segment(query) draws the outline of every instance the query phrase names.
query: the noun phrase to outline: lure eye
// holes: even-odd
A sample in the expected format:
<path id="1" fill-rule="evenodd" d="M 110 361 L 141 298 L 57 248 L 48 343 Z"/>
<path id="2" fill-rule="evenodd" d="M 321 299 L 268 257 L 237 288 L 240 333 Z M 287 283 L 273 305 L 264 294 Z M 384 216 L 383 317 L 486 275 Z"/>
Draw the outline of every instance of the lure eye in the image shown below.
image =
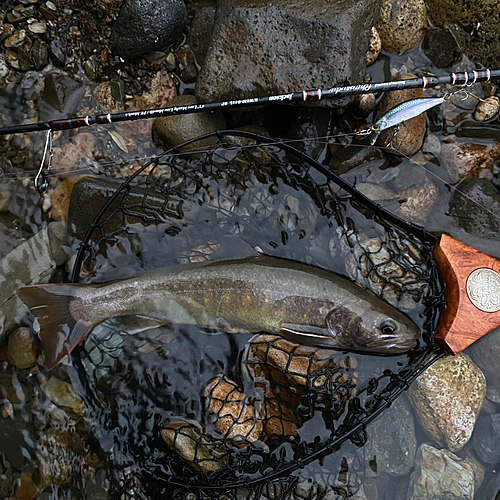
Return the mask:
<path id="1" fill-rule="evenodd" d="M 380 326 L 380 330 L 383 334 L 387 335 L 394 334 L 397 330 L 397 326 L 396 322 L 392 319 L 390 318 L 386 318 L 381 322 Z"/>
<path id="2" fill-rule="evenodd" d="M 378 124 L 373 124 L 371 128 L 372 128 L 373 131 L 378 131 L 380 127 L 379 126 Z"/>

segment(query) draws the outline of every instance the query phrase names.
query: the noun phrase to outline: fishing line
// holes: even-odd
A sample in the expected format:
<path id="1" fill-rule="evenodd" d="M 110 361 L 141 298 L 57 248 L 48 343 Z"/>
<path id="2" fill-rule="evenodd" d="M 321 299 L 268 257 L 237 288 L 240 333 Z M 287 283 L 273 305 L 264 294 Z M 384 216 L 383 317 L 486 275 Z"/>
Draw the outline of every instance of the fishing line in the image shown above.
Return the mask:
<path id="1" fill-rule="evenodd" d="M 96 160 L 97 166 L 91 166 L 54 172 L 50 174 L 39 169 L 25 170 L 26 175 L 12 177 L 7 174 L 0 175 L 0 182 L 5 182 L 18 180 L 23 181 L 33 178 L 28 174 L 38 172 L 35 181 L 42 182 L 48 187 L 48 179 L 55 178 L 69 174 L 83 174 L 89 171 L 96 175 L 107 175 L 105 171 L 101 171 L 100 168 L 119 167 L 126 167 L 127 160 L 120 161 L 108 160 L 103 162 Z M 462 196 L 500 221 L 500 216 L 489 209 L 484 205 L 472 198 L 464 192 L 444 179 L 433 171 L 422 165 L 392 146 L 383 146 L 363 144 L 346 144 L 337 143 L 344 148 L 350 147 L 378 149 L 397 154 L 406 159 L 411 163 L 418 166 L 438 180 L 446 187 Z M 301 139 L 285 138 L 276 138 L 280 143 L 292 145 L 297 144 L 321 144 L 327 146 L 331 144 L 333 139 L 353 137 L 352 138 L 365 136 L 368 129 L 359 131 Z M 257 144 L 252 144 L 243 146 L 238 144 L 224 146 L 224 150 L 229 151 L 251 149 L 257 146 L 262 147 L 269 147 L 276 146 L 276 142 L 263 143 Z M 205 153 L 210 149 L 206 147 L 182 151 L 171 152 L 169 156 L 180 158 L 199 153 Z M 150 160 L 152 155 L 135 157 L 133 161 L 139 163 Z M 44 161 L 47 151 L 45 147 L 41 165 L 44 165 Z M 134 166 L 129 166 L 130 170 Z M 456 93 L 464 90 L 462 89 Z"/>

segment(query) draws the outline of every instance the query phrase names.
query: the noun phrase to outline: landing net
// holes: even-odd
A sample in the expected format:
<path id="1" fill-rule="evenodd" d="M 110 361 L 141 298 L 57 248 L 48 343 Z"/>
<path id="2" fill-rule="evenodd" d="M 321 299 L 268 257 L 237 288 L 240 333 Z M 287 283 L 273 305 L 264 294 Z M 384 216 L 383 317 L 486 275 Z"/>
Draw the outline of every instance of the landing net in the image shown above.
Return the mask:
<path id="1" fill-rule="evenodd" d="M 100 282 L 132 275 L 139 271 L 172 265 L 243 257 L 255 251 L 282 258 L 296 260 L 345 275 L 409 315 L 423 331 L 419 346 L 408 355 L 380 357 L 300 346 L 271 335 L 226 334 L 183 325 L 169 325 L 133 335 L 123 333 L 118 319 L 101 323 L 74 354 L 76 370 L 93 423 L 91 450 L 105 459 L 109 472 L 112 499 L 298 499 L 349 498 L 356 494 L 361 481 L 356 450 L 369 439 L 369 424 L 440 354 L 431 338 L 442 304 L 442 292 L 431 254 L 435 238 L 420 227 L 404 222 L 371 201 L 319 163 L 285 143 L 246 132 L 224 131 L 194 139 L 151 160 L 119 186 L 91 225 L 80 246 L 72 281 Z"/>

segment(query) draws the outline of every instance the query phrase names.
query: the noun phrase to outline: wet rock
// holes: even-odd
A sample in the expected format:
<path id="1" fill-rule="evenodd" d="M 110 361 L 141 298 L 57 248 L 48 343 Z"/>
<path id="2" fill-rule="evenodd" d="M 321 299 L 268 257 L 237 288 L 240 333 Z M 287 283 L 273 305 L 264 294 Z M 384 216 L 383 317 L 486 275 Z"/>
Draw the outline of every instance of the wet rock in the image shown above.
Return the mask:
<path id="1" fill-rule="evenodd" d="M 205 473 L 216 471 L 226 466 L 226 457 L 229 451 L 224 445 L 224 441 L 218 441 L 204 435 L 203 431 L 198 423 L 193 421 L 182 421 L 180 422 L 168 422 L 164 423 L 160 432 L 162 438 L 170 449 L 178 454 L 180 458 L 197 471 Z"/>
<path id="2" fill-rule="evenodd" d="M 373 422 L 368 429 L 369 438 L 362 450 L 366 460 L 365 467 L 365 474 L 369 477 L 375 477 L 380 474 L 386 473 L 392 476 L 404 476 L 409 474 L 414 465 L 415 455 L 417 448 L 414 419 L 411 406 L 406 398 L 399 398 L 381 417 Z"/>
<path id="3" fill-rule="evenodd" d="M 290 124 L 287 134 L 287 138 L 292 139 L 297 139 L 297 142 L 293 143 L 294 147 L 303 151 L 307 154 L 314 158 L 318 157 L 325 148 L 323 139 L 328 133 L 328 129 L 331 118 L 330 113 L 327 109 L 305 108 L 299 110 L 295 119 Z"/>
<path id="4" fill-rule="evenodd" d="M 500 328 L 496 328 L 475 342 L 469 347 L 468 351 L 471 357 L 485 375 L 487 382 L 487 387 L 486 396 L 491 402 L 500 403 L 500 372 L 496 369 L 498 357 L 500 354 Z"/>
<path id="5" fill-rule="evenodd" d="M 459 179 L 466 178 L 473 178 L 478 177 L 481 172 L 486 169 L 492 171 L 494 166 L 500 159 L 500 146 L 496 144 L 464 143 L 459 144 L 455 143 L 443 143 L 441 159 L 442 164 L 447 170 L 451 183 L 456 183 Z"/>
<path id="6" fill-rule="evenodd" d="M 86 89 L 79 83 L 68 77 L 58 73 L 50 73 L 45 76 L 45 87 L 43 95 L 43 100 L 59 111 L 71 114 L 75 109 Z"/>
<path id="7" fill-rule="evenodd" d="M 356 83 L 362 82 L 366 66 L 366 53 L 369 43 L 369 33 L 377 18 L 379 2 L 375 0 L 362 0 L 358 2 L 344 2 L 336 4 L 334 8 L 325 9 L 322 3 L 309 3 L 306 9 L 300 0 L 289 1 L 281 0 L 271 3 L 253 3 L 247 0 L 224 0 L 218 3 L 213 37 L 197 81 L 196 94 L 200 102 L 209 102 L 285 93 L 307 88 L 328 88 L 345 82 Z M 333 105 L 325 101 L 321 101 L 324 106 Z M 335 105 L 342 105 L 347 101 L 343 100 Z"/>
<path id="8" fill-rule="evenodd" d="M 467 462 L 471 467 L 473 471 L 474 475 L 474 491 L 477 492 L 480 488 L 484 480 L 486 470 L 484 465 L 476 457 L 474 453 L 471 449 L 467 449 L 466 454 L 465 462 Z"/>
<path id="9" fill-rule="evenodd" d="M 361 183 L 356 185 L 356 189 L 373 201 L 388 200 L 397 198 L 396 193 L 382 185 L 378 184 L 366 183 Z"/>
<path id="10" fill-rule="evenodd" d="M 48 229 L 44 228 L 34 236 L 17 247 L 0 261 L 0 338 L 8 331 L 13 329 L 28 310 L 22 301 L 17 297 L 17 292 L 20 287 L 41 283 L 47 283 L 57 264 L 51 249 L 50 234 Z"/>
<path id="11" fill-rule="evenodd" d="M 152 79 L 150 85 L 150 91 L 144 92 L 141 96 L 136 95 L 132 101 L 133 109 L 142 110 L 165 107 L 177 94 L 175 83 L 169 73 L 165 71 L 158 71 Z M 137 122 L 133 125 L 137 128 Z"/>
<path id="12" fill-rule="evenodd" d="M 71 193 L 75 184 L 83 176 L 77 176 L 75 177 L 67 178 L 59 183 L 52 193 L 51 198 L 51 204 L 52 208 L 49 215 L 56 221 L 67 223 L 70 203 Z"/>
<path id="13" fill-rule="evenodd" d="M 425 153 L 431 154 L 436 157 L 440 155 L 442 150 L 442 146 L 441 142 L 437 136 L 433 134 L 428 134 L 422 147 L 422 152 Z"/>
<path id="14" fill-rule="evenodd" d="M 423 144 L 426 131 L 426 115 L 424 113 L 402 123 L 397 127 L 392 127 L 381 132 L 376 143 L 381 146 L 387 146 L 392 142 L 392 147 L 403 154 L 410 156 L 417 152 L 421 148 Z M 406 89 L 396 91 L 388 92 L 381 100 L 375 119 L 376 121 L 389 111 L 404 102 L 414 99 L 423 97 L 423 93 L 422 89 Z M 416 78 L 415 74 L 405 73 L 398 77 L 398 79 L 406 80 Z"/>
<path id="15" fill-rule="evenodd" d="M 500 29 L 500 17 L 498 13 L 498 6 L 495 0 L 477 0 L 473 2 L 457 2 L 453 0 L 427 0 L 429 17 L 433 25 L 438 27 L 447 26 L 456 38 L 462 51 L 471 60 L 476 63 L 480 63 L 486 67 L 498 67 L 500 60 L 500 43 L 498 39 L 498 33 Z"/>
<path id="16" fill-rule="evenodd" d="M 39 492 L 39 489 L 34 482 L 31 476 L 25 473 L 22 473 L 19 478 L 19 485 L 16 491 L 16 500 L 32 500 L 36 497 Z"/>
<path id="17" fill-rule="evenodd" d="M 429 181 L 425 186 L 419 188 L 413 187 L 403 192 L 400 197 L 401 204 L 399 208 L 395 210 L 395 214 L 407 221 L 422 225 L 425 223 L 439 197 L 439 193 L 435 185 Z"/>
<path id="18" fill-rule="evenodd" d="M 117 20 L 112 27 L 110 42 L 113 53 L 125 59 L 134 59 L 149 53 L 165 49 L 179 38 L 187 23 L 187 11 L 183 0 L 166 0 L 160 3 L 156 0 L 124 0 Z"/>
<path id="19" fill-rule="evenodd" d="M 427 444 L 422 444 L 417 452 L 415 470 L 411 476 L 407 500 L 474 500 L 474 477 L 472 467 L 457 456 L 446 450 L 439 450 Z"/>
<path id="20" fill-rule="evenodd" d="M 104 81 L 97 85 L 94 94 L 94 96 L 100 106 L 101 110 L 104 112 L 116 113 L 122 108 L 123 104 L 119 101 L 114 98 L 111 91 L 111 81 Z"/>
<path id="21" fill-rule="evenodd" d="M 50 400 L 59 407 L 69 411 L 74 415 L 80 418 L 84 417 L 86 411 L 84 403 L 73 387 L 70 383 L 65 382 L 54 376 L 51 376 L 49 380 L 41 385 L 42 388 Z"/>
<path id="22" fill-rule="evenodd" d="M 354 105 L 358 107 L 361 112 L 363 116 L 367 116 L 373 112 L 376 106 L 376 98 L 374 94 L 368 93 L 370 94 L 364 94 L 355 96 L 354 101 Z"/>
<path id="23" fill-rule="evenodd" d="M 23 386 L 21 385 L 17 376 L 13 371 L 2 371 L 0 374 L 0 402 L 5 400 L 13 404 L 17 404 L 25 401 L 26 399 Z"/>
<path id="24" fill-rule="evenodd" d="M 153 137 L 156 144 L 168 148 L 168 147 L 177 146 L 188 140 L 204 134 L 210 133 L 225 127 L 220 126 L 224 119 L 220 113 L 215 114 L 206 112 L 200 113 L 172 116 L 168 116 L 155 119 L 153 126 Z M 194 96 L 188 95 L 183 95 L 172 99 L 166 107 L 189 105 L 197 104 L 198 102 Z M 199 140 L 195 147 L 203 147 Z"/>
<path id="25" fill-rule="evenodd" d="M 419 422 L 428 435 L 440 445 L 446 447 L 452 451 L 459 451 L 469 441 L 486 392 L 486 382 L 483 374 L 467 355 L 462 353 L 456 356 L 446 356 L 435 363 L 413 382 L 408 392 L 409 397 L 415 409 Z"/>
<path id="26" fill-rule="evenodd" d="M 427 28 L 427 14 L 424 0 L 414 0 L 410 1 L 398 0 L 383 0 L 378 20 L 376 26 L 382 41 L 382 46 L 384 50 L 401 54 L 416 46 L 424 36 Z"/>
<path id="27" fill-rule="evenodd" d="M 202 0 L 191 3 L 195 14 L 193 19 L 190 23 L 190 29 L 187 37 L 187 41 L 193 52 L 197 61 L 200 66 L 203 66 L 208 49 L 212 36 L 216 9 L 215 2 L 207 2 Z"/>
<path id="28" fill-rule="evenodd" d="M 46 42 L 38 38 L 34 42 L 31 52 L 31 56 L 32 56 L 35 69 L 40 70 L 47 66 L 48 62 L 48 51 Z"/>
<path id="29" fill-rule="evenodd" d="M 10 191 L 7 183 L 0 183 L 0 213 L 5 213 L 9 211 Z"/>
<path id="30" fill-rule="evenodd" d="M 40 345 L 38 340 L 30 328 L 26 327 L 21 327 L 10 333 L 8 343 L 8 359 L 9 363 L 21 369 L 29 368 L 35 365 L 39 354 L 40 354 Z"/>
<path id="31" fill-rule="evenodd" d="M 486 121 L 491 119 L 497 115 L 500 109 L 500 99 L 495 96 L 491 96 L 482 101 L 478 104 L 474 113 L 474 119 L 481 122 Z"/>
<path id="32" fill-rule="evenodd" d="M 7 49 L 5 53 L 5 62 L 11 67 L 15 69 L 20 69 L 20 64 L 18 54 L 19 53 L 15 50 L 11 49 Z"/>
<path id="33" fill-rule="evenodd" d="M 52 169 L 56 172 L 66 173 L 72 169 L 80 158 L 85 157 L 93 158 L 94 142 L 94 134 L 87 132 L 80 132 L 67 144 L 62 147 L 55 147 L 53 151 Z"/>
<path id="34" fill-rule="evenodd" d="M 84 450 L 84 442 L 75 430 L 63 430 L 54 428 L 43 434 L 37 443 L 37 455 L 40 465 L 40 472 L 45 481 L 55 486 L 68 487 L 71 481 L 73 474 L 80 471 L 80 466 L 81 456 Z"/>
<path id="35" fill-rule="evenodd" d="M 500 462 L 500 414 L 497 414 L 482 416 L 478 419 L 477 425 L 473 435 L 473 443 L 474 449 L 481 461 L 488 464 L 495 464 Z"/>
<path id="36" fill-rule="evenodd" d="M 437 29 L 433 29 L 428 32 L 422 44 L 422 48 L 427 57 L 431 60 L 436 67 L 441 68 L 451 67 L 462 59 L 462 54 L 455 38 L 448 28 L 437 28 Z"/>
<path id="37" fill-rule="evenodd" d="M 368 50 L 366 54 L 366 65 L 369 66 L 373 64 L 377 58 L 382 48 L 382 42 L 379 34 L 376 28 L 372 26 L 370 33 L 370 42 Z"/>
<path id="38" fill-rule="evenodd" d="M 198 73 L 198 69 L 197 69 L 193 54 L 189 48 L 185 47 L 178 50 L 176 54 L 177 58 L 177 63 L 180 70 L 180 76 L 183 82 L 188 83 L 192 83 L 196 81 Z"/>
<path id="39" fill-rule="evenodd" d="M 12 36 L 8 37 L 4 42 L 5 47 L 8 48 L 16 48 L 22 46 L 26 40 L 27 36 L 25 30 L 19 30 L 14 32 Z"/>
<path id="40" fill-rule="evenodd" d="M 30 32 L 37 34 L 41 34 L 46 33 L 47 29 L 47 24 L 43 21 L 37 21 L 39 22 L 34 22 L 28 25 L 28 28 Z"/>
<path id="41" fill-rule="evenodd" d="M 460 226 L 470 233 L 481 238 L 488 238 L 493 240 L 497 240 L 500 229 L 500 193 L 491 182 L 485 179 L 464 179 L 457 187 L 465 196 L 460 193 L 455 191 L 450 201 L 449 208 L 450 215 L 456 217 Z"/>

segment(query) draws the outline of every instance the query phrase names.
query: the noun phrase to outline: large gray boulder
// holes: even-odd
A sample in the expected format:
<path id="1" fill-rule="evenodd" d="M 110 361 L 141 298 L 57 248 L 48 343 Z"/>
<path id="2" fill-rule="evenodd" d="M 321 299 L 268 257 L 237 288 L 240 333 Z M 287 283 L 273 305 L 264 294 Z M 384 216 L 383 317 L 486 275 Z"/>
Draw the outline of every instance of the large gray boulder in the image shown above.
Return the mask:
<path id="1" fill-rule="evenodd" d="M 271 3 L 252 0 L 219 0 L 214 27 L 213 37 L 197 82 L 196 95 L 201 102 L 238 99 L 319 88 L 329 88 L 336 85 L 363 82 L 366 65 L 366 52 L 369 46 L 370 30 L 377 19 L 380 7 L 380 0 L 340 0 L 336 1 L 292 0 L 276 0 Z M 331 102 L 322 101 L 324 106 L 332 106 Z"/>

